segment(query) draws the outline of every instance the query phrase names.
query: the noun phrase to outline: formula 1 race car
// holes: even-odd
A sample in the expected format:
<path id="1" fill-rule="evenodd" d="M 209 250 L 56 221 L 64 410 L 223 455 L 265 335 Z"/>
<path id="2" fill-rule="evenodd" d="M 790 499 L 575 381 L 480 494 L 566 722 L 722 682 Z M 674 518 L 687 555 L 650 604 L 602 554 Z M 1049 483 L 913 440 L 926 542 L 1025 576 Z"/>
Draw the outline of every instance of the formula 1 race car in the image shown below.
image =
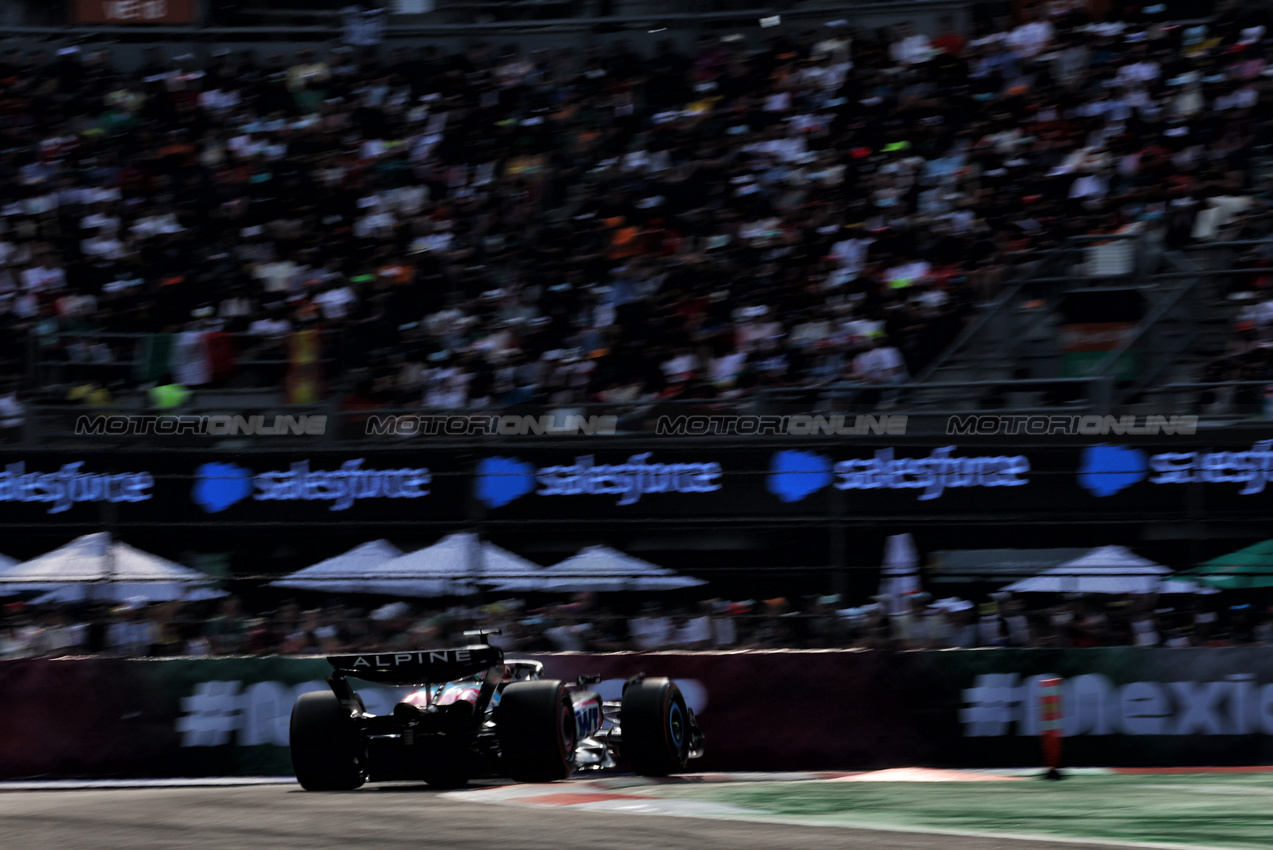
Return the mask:
<path id="1" fill-rule="evenodd" d="M 599 676 L 580 677 L 575 684 L 544 678 L 542 662 L 504 659 L 501 648 L 489 645 L 485 632 L 465 632 L 479 637 L 481 644 L 460 648 L 328 657 L 335 670 L 327 679 L 332 691 L 303 693 L 293 707 L 290 726 L 290 760 L 299 783 L 308 791 L 351 790 L 369 781 L 422 779 L 435 787 L 460 787 L 473 778 L 506 777 L 523 783 L 562 780 L 576 771 L 614 768 L 620 758 L 639 775 L 664 776 L 684 769 L 689 759 L 702 755 L 702 733 L 678 686 L 667 678 L 634 677 L 625 684 L 621 701 L 604 701 L 586 686 L 601 681 Z M 382 684 L 420 686 L 397 704 L 390 715 L 373 716 L 347 681 L 349 677 Z"/>

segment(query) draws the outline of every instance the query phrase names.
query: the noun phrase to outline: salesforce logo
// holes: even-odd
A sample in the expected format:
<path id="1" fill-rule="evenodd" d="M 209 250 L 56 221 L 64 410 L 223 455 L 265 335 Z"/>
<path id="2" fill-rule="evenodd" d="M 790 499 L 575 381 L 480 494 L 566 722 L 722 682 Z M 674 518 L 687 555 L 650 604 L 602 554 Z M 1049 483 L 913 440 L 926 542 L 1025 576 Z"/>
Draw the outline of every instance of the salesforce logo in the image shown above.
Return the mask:
<path id="1" fill-rule="evenodd" d="M 535 467 L 516 458 L 495 456 L 483 459 L 477 466 L 476 495 L 478 500 L 489 508 L 501 507 L 532 491 L 535 487 L 536 473 Z"/>
<path id="2" fill-rule="evenodd" d="M 57 472 L 27 472 L 24 462 L 8 464 L 0 474 L 0 502 L 44 503 L 49 505 L 48 514 L 66 512 L 74 503 L 93 502 L 122 503 L 148 501 L 153 497 L 154 477 L 148 472 L 93 473 L 82 471 L 83 461 L 64 464 Z"/>
<path id="3" fill-rule="evenodd" d="M 1100 497 L 1106 497 L 1117 493 L 1145 479 L 1147 474 L 1146 454 L 1139 450 L 1121 446 L 1101 444 L 1085 448 L 1082 454 L 1078 476 L 1078 483 L 1094 495 Z"/>
<path id="4" fill-rule="evenodd" d="M 1267 485 L 1273 481 L 1273 440 L 1256 441 L 1249 450 L 1224 450 L 1163 452 L 1147 456 L 1142 450 L 1121 446 L 1101 444 L 1086 448 L 1083 452 L 1078 475 L 1078 484 L 1099 497 L 1109 496 L 1142 481 L 1157 485 L 1200 483 L 1207 484 L 1242 484 L 1239 495 L 1253 495 L 1265 492 Z"/>
<path id="5" fill-rule="evenodd" d="M 364 458 L 345 461 L 338 470 L 311 470 L 309 460 L 293 463 L 287 471 L 277 470 L 255 474 L 249 469 L 230 463 L 206 463 L 196 469 L 192 498 L 206 513 L 216 513 L 250 497 L 258 501 L 330 501 L 329 511 L 348 510 L 357 500 L 377 498 L 418 498 L 428 495 L 431 475 L 428 469 L 363 469 Z"/>
<path id="6" fill-rule="evenodd" d="M 195 473 L 196 481 L 192 495 L 193 500 L 208 513 L 217 513 L 246 498 L 251 494 L 253 474 L 250 470 L 230 463 L 209 463 L 199 466 Z"/>
<path id="7" fill-rule="evenodd" d="M 767 489 L 785 503 L 798 502 L 831 483 L 833 464 L 830 457 L 809 452 L 787 450 L 776 452 L 771 459 Z"/>
<path id="8" fill-rule="evenodd" d="M 1256 441 L 1249 450 L 1166 452 L 1153 455 L 1149 458 L 1150 482 L 1154 484 L 1213 483 L 1242 484 L 1239 495 L 1252 495 L 1262 493 L 1273 479 L 1273 440 Z"/>
<path id="9" fill-rule="evenodd" d="M 576 457 L 574 464 L 538 467 L 514 457 L 495 456 L 483 459 L 478 465 L 475 492 L 476 498 L 489 508 L 501 507 L 532 492 L 540 496 L 595 495 L 618 495 L 617 505 L 632 505 L 648 494 L 713 492 L 720 489 L 721 465 L 716 462 L 659 463 L 650 461 L 652 452 L 631 455 L 626 463 L 597 464 L 593 455 Z"/>
<path id="10" fill-rule="evenodd" d="M 953 457 L 956 446 L 936 448 L 926 457 L 897 459 L 894 448 L 879 449 L 871 458 L 856 458 L 833 462 L 830 457 L 809 452 L 788 450 L 776 452 L 771 458 L 767 489 L 785 503 L 798 502 L 829 485 L 839 490 L 916 489 L 921 491 L 917 498 L 922 501 L 940 498 L 948 488 L 1023 486 L 1029 482 L 1024 476 L 1031 470 L 1028 458 L 1022 455 Z"/>

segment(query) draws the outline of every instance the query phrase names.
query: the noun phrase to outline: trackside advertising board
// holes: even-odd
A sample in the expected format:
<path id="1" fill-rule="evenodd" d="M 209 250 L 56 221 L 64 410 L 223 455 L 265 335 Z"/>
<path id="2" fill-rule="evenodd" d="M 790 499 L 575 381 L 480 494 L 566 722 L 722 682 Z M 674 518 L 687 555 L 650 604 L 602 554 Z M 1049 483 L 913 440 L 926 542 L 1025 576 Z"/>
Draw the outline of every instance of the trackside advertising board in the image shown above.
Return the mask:
<path id="1" fill-rule="evenodd" d="M 617 698 L 624 679 L 640 671 L 678 680 L 706 735 L 706 755 L 696 770 L 856 769 L 919 765 L 977 767 L 1030 765 L 1039 763 L 1039 681 L 1061 676 L 1065 761 L 1071 765 L 1167 766 L 1267 764 L 1273 761 L 1273 648 L 1147 649 L 1126 647 L 1083 650 L 955 650 L 939 652 L 809 651 L 577 654 L 542 655 L 549 676 L 569 680 L 583 673 L 601 674 L 603 698 Z M 301 692 L 327 687 L 322 679 L 331 669 L 322 659 L 236 658 L 129 661 L 114 659 L 0 661 L 0 691 L 6 698 L 5 734 L 0 735 L 0 777 L 280 775 L 289 773 L 287 730 L 291 705 Z M 365 684 L 358 687 L 372 713 L 389 712 L 404 689 Z"/>
<path id="2" fill-rule="evenodd" d="M 1095 514 L 1134 521 L 1267 516 L 1273 507 L 1273 439 L 1258 439 L 1239 445 L 1136 445 L 1127 440 L 1048 446 L 877 443 L 812 446 L 791 441 L 762 448 L 704 442 L 701 447 L 609 446 L 578 440 L 565 448 L 367 451 L 327 450 L 228 454 L 214 451 L 8 452 L 0 454 L 0 527 L 113 523 L 118 529 L 158 523 L 199 526 L 258 524 L 294 525 L 539 520 L 601 521 L 697 517 L 949 518 L 962 515 L 1080 521 Z"/>

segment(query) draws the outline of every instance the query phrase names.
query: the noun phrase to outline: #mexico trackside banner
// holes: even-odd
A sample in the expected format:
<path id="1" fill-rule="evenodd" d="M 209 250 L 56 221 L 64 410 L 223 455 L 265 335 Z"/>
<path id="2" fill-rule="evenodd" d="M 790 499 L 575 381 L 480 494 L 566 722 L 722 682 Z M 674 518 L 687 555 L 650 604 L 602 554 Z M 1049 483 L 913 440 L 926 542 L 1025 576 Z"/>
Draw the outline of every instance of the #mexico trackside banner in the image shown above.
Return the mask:
<path id="1" fill-rule="evenodd" d="M 957 767 L 1038 765 L 1040 681 L 1060 676 L 1067 765 L 1209 765 L 1273 763 L 1273 648 L 1155 649 L 1124 647 L 1086 650 L 954 650 L 935 652 L 823 651 L 573 654 L 538 655 L 549 676 L 569 681 L 582 674 L 600 674 L 602 698 L 618 699 L 624 679 L 638 673 L 677 679 L 706 734 L 706 754 L 695 770 L 784 770 L 859 769 L 919 765 Z M 287 740 L 291 706 L 300 693 L 323 688 L 331 666 L 319 658 L 224 658 L 135 661 L 116 659 L 12 660 L 0 662 L 0 692 L 6 696 L 5 723 L 0 736 L 0 778 L 273 775 L 290 774 Z M 385 713 L 410 689 L 358 684 L 370 712 Z"/>

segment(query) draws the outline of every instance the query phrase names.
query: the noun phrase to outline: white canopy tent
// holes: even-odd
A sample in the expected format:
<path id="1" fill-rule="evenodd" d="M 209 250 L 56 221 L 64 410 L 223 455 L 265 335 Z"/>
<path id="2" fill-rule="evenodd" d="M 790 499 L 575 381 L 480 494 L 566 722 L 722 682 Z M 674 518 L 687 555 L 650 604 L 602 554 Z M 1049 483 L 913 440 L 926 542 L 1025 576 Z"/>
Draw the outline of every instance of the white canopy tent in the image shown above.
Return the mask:
<path id="1" fill-rule="evenodd" d="M 0 554 L 0 573 L 19 563 L 16 559 Z M 0 597 L 11 595 L 22 591 L 14 589 L 5 584 L 0 584 Z"/>
<path id="2" fill-rule="evenodd" d="M 402 551 L 385 540 L 381 539 L 361 544 L 345 552 L 299 570 L 281 579 L 269 582 L 268 586 L 305 590 L 318 590 L 334 592 L 362 592 L 353 587 L 341 589 L 341 582 L 362 583 L 367 575 L 374 573 L 378 567 L 403 555 Z"/>
<path id="3" fill-rule="evenodd" d="M 30 601 L 35 605 L 82 602 L 90 599 L 129 603 L 143 598 L 148 602 L 162 602 L 178 600 L 185 602 L 195 602 L 225 597 L 229 592 L 215 588 L 183 583 L 169 587 L 151 585 L 146 587 L 140 583 L 121 582 L 117 583 L 87 584 L 71 584 L 38 596 Z"/>
<path id="4" fill-rule="evenodd" d="M 303 589 L 342 593 L 353 593 L 416 597 L 474 594 L 478 583 L 493 580 L 495 576 L 523 577 L 543 572 L 541 567 L 491 543 L 483 541 L 474 533 L 464 532 L 447 536 L 432 546 L 385 560 L 374 561 L 374 556 L 364 552 L 329 573 L 327 579 L 312 574 L 304 579 Z M 284 578 L 284 586 L 303 587 L 290 582 L 300 573 Z M 329 562 L 324 562 L 301 571 L 313 570 Z"/>
<path id="5" fill-rule="evenodd" d="M 704 581 L 670 570 L 604 546 L 590 546 L 581 550 L 575 555 L 542 571 L 541 575 L 496 582 L 495 589 L 500 591 L 595 592 L 622 591 L 663 591 L 703 585 Z"/>
<path id="6" fill-rule="evenodd" d="M 433 546 L 406 554 L 377 568 L 377 574 L 393 577 L 376 592 L 415 596 L 466 595 L 476 593 L 476 584 L 493 580 L 494 576 L 525 577 L 543 572 L 540 566 L 480 538 L 473 532 L 462 532 L 446 536 Z"/>
<path id="7" fill-rule="evenodd" d="M 226 592 L 201 586 L 213 581 L 212 577 L 112 539 L 107 532 L 81 536 L 59 548 L 31 560 L 0 569 L 0 584 L 12 590 L 40 590 L 49 592 L 34 601 L 39 602 L 70 602 L 91 599 L 118 601 L 140 598 L 152 602 L 224 596 Z"/>
<path id="8" fill-rule="evenodd" d="M 1186 579 L 1169 579 L 1162 582 L 1157 592 L 1164 594 L 1186 594 L 1211 595 L 1220 593 L 1221 589 L 1195 583 Z"/>
<path id="9" fill-rule="evenodd" d="M 918 566 L 918 557 L 912 537 L 909 533 L 888 536 L 887 541 L 881 582 L 877 598 L 887 602 L 889 614 L 902 614 L 908 610 L 906 596 L 920 589 Z"/>
<path id="10" fill-rule="evenodd" d="M 1140 556 L 1122 546 L 1104 546 L 1039 574 L 1005 586 L 1002 590 L 1018 593 L 1040 592 L 1097 594 L 1162 593 L 1165 576 L 1172 574 L 1170 569 Z"/>

